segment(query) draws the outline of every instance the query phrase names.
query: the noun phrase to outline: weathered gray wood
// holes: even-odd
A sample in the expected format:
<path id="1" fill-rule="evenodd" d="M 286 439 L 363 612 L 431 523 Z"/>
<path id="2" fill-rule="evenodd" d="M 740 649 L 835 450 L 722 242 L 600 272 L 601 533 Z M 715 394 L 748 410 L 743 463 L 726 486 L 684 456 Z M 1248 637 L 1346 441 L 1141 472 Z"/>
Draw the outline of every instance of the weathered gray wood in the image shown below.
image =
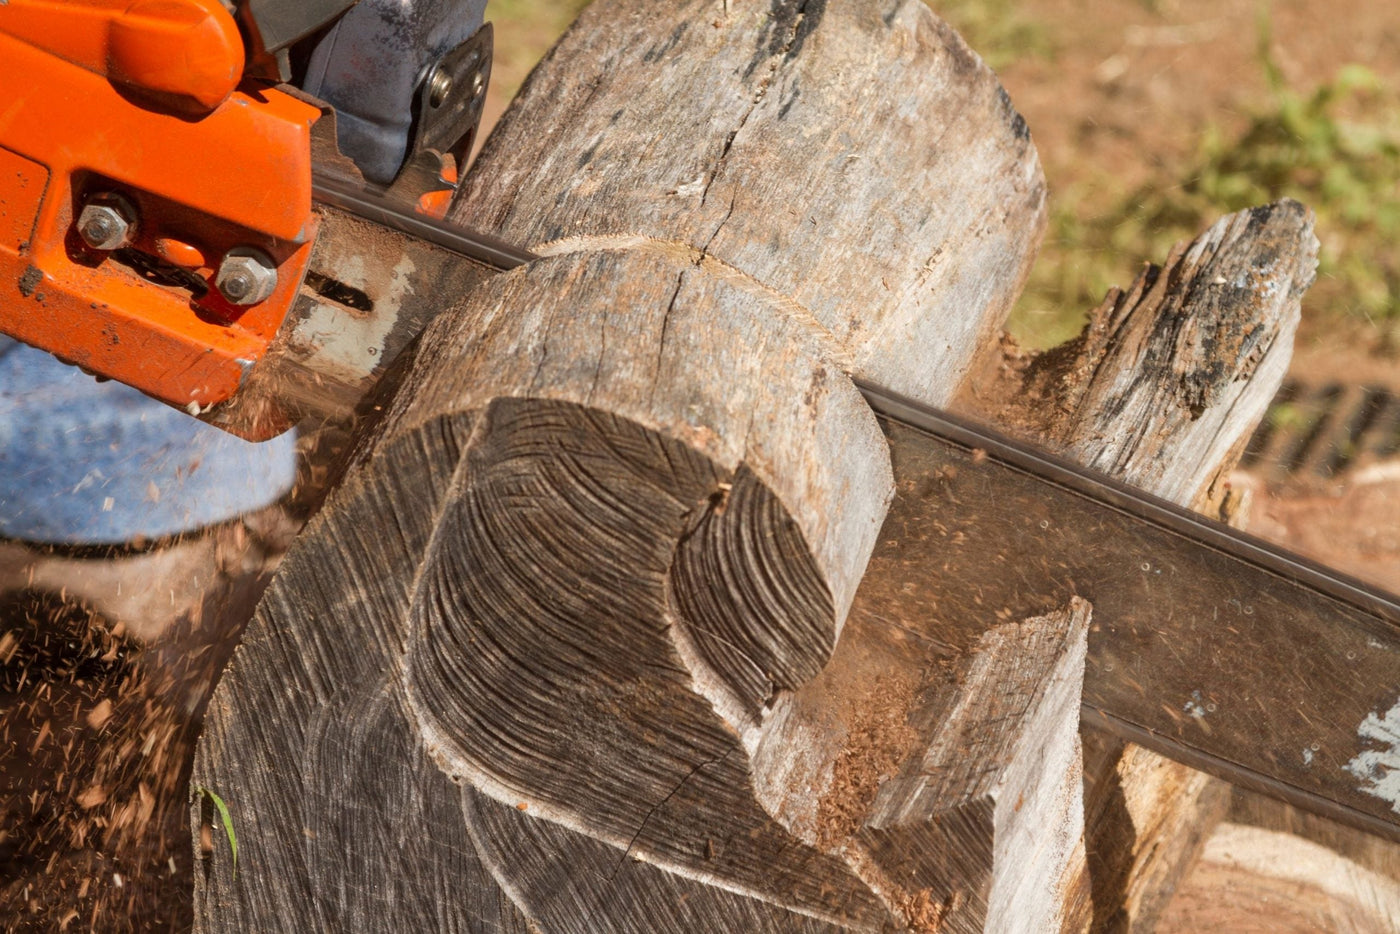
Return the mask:
<path id="1" fill-rule="evenodd" d="M 717 881 L 754 911 L 833 919 L 878 928 L 882 906 L 840 862 L 794 840 L 752 797 L 748 750 L 775 695 L 811 678 L 828 658 L 890 493 L 879 428 L 856 391 L 825 358 L 820 335 L 757 293 L 666 255 L 605 253 L 548 259 L 495 282 L 433 328 L 372 448 L 291 557 L 220 691 L 200 755 L 201 781 L 238 801 L 278 801 L 239 830 L 246 879 L 200 902 L 204 924 L 258 929 L 293 917 L 324 928 L 381 924 L 384 906 L 358 897 L 356 880 L 392 878 L 404 886 L 394 916 L 413 924 L 440 910 L 464 928 L 480 919 L 482 899 L 530 887 L 515 874 L 474 879 L 467 894 L 443 901 L 424 869 L 446 848 L 471 854 L 452 781 L 597 841 L 613 855 L 612 873 L 636 857 L 693 882 Z M 396 802 L 393 822 L 365 827 L 362 814 L 384 798 Z M 452 867 L 463 881 L 482 874 L 465 854 Z M 401 746 L 359 738 L 374 723 Z M 512 901 L 528 920 L 555 916 Z M 622 876 L 638 887 L 666 874 Z M 296 843 L 308 828 L 320 844 Z"/>
<path id="2" fill-rule="evenodd" d="M 994 347 L 978 371 L 991 377 L 969 388 L 964 400 L 1050 447 L 1165 498 L 1228 518 L 1226 477 L 1280 385 L 1290 356 L 1302 294 L 1311 283 L 1316 259 L 1311 213 L 1290 201 L 1225 217 L 1193 242 L 1176 247 L 1162 268 L 1147 266 L 1127 292 L 1111 291 L 1074 342 L 1032 358 Z M 1089 875 L 1069 889 L 1071 928 L 1101 931 L 1150 930 L 1228 804 L 1228 791 L 1216 780 L 1136 746 L 1094 736 L 1085 745 L 1085 797 Z"/>
<path id="3" fill-rule="evenodd" d="M 1279 387 L 1291 355 L 1302 295 L 1312 281 L 1317 257 L 1309 210 L 1296 202 L 1285 201 L 1227 216 L 1191 243 L 1177 246 L 1162 267 L 1147 266 L 1127 292 L 1111 291 L 1078 339 L 1036 358 L 1026 370 L 1025 391 L 1039 402 L 1020 419 L 1046 442 L 1080 461 L 1183 505 L 1201 501 L 1234 465 L 1238 452 Z"/>
<path id="4" fill-rule="evenodd" d="M 898 492 L 830 665 L 774 711 L 777 722 L 759 759 L 781 763 L 782 785 L 765 789 L 767 808 L 805 839 L 841 854 L 912 930 L 1055 930 L 1064 913 L 1058 896 L 1066 880 L 1083 874 L 1078 711 L 1089 607 L 1078 601 L 1065 610 L 1037 615 L 1042 599 L 1003 601 L 1004 584 L 1019 578 L 1014 563 L 1004 569 L 987 562 L 984 548 L 971 561 L 988 566 L 975 581 L 965 574 L 968 537 L 978 536 L 979 511 L 967 496 L 943 496 L 959 468 L 910 429 L 889 425 Z"/>
<path id="5" fill-rule="evenodd" d="M 541 930 L 572 930 L 592 924 L 612 931 L 648 934 L 658 931 L 790 931 L 799 934 L 824 934 L 844 930 L 848 927 L 797 914 L 763 899 L 741 895 L 631 858 L 623 858 L 617 848 L 556 823 L 539 820 L 522 811 L 469 790 L 463 790 L 464 808 L 472 842 L 498 878 L 511 879 L 510 894 Z"/>
<path id="6" fill-rule="evenodd" d="M 645 28 L 613 7 L 595 6 L 575 28 L 588 38 L 556 49 L 487 146 L 458 211 L 547 253 L 634 247 L 647 241 L 679 242 L 725 268 L 734 267 L 795 299 L 849 351 L 855 374 L 934 403 L 947 402 L 979 348 L 988 341 L 1026 276 L 1028 251 L 1043 225 L 1043 185 L 1024 125 L 981 65 L 918 3 L 850 4 L 804 3 L 762 4 L 678 4 L 665 13 L 648 11 Z M 883 653 L 852 637 L 849 668 L 838 656 L 825 678 L 807 687 L 817 734 L 783 708 L 760 757 L 784 783 L 759 789 L 767 808 L 805 840 L 832 851 L 846 846 L 831 823 L 814 830 L 820 817 L 845 810 L 843 832 L 855 831 L 877 785 L 880 771 L 868 763 L 848 774 L 860 757 L 883 759 L 891 767 L 921 756 L 928 741 L 904 728 L 902 706 L 873 722 L 868 707 L 891 692 L 875 690 L 872 677 L 907 699 L 927 687 L 922 653 Z M 926 878 L 891 884 L 862 873 L 910 922 L 940 917 Z M 518 159 L 544 123 L 565 150 L 583 152 L 577 164 Z M 680 98 L 634 105 L 642 81 Z M 1022 691 L 1034 698 L 1053 668 L 1023 674 Z M 516 193 L 538 186 L 554 195 L 548 212 Z M 1074 857 L 1072 845 L 1044 859 L 1052 876 Z M 1063 727 L 1036 740 L 1073 742 L 1073 711 Z M 1077 816 L 1067 812 L 1049 823 L 1073 828 Z M 888 107 L 888 88 L 900 88 L 905 98 Z M 868 867 L 872 862 L 853 849 L 847 859 Z M 697 96 L 706 100 L 703 118 L 695 114 Z M 697 28 L 695 9 L 709 14 Z"/>
<path id="7" fill-rule="evenodd" d="M 362 514 L 327 508 L 289 554 L 285 570 L 274 582 L 207 711 L 193 782 L 223 796 L 230 806 L 240 849 L 238 880 L 232 880 L 229 847 L 217 831 L 212 892 L 196 864 L 196 930 L 365 930 L 387 903 L 404 930 L 528 930 L 523 918 L 496 886 L 462 833 L 455 804 L 457 787 L 427 759 L 423 744 L 407 726 L 403 698 L 385 691 L 384 655 L 403 651 L 384 620 L 396 621 L 404 615 L 414 568 L 432 533 L 434 510 L 450 481 L 453 463 L 443 464 L 440 450 L 454 438 L 447 423 L 435 432 L 405 439 L 384 454 L 400 471 L 388 476 L 353 475 L 335 495 L 363 503 Z M 237 782 L 209 767 L 209 757 L 228 758 L 228 769 L 240 768 Z M 453 918 L 452 904 L 473 905 L 470 919 Z M 284 586 L 294 578 L 309 592 Z"/>
<path id="8" fill-rule="evenodd" d="M 913 909 L 906 918 L 915 930 L 1031 932 L 1060 929 L 1064 920 L 1057 898 L 1066 876 L 1082 867 L 1082 815 L 1075 781 L 1079 775 L 1077 725 L 1090 606 L 1076 598 L 1065 611 L 989 628 L 972 648 L 949 709 L 920 733 L 923 755 L 880 787 L 851 845 L 872 883 L 894 888 Z"/>
<path id="9" fill-rule="evenodd" d="M 1044 225 L 1044 181 L 1027 127 L 990 71 L 921 0 L 685 0 L 670 3 L 618 0 L 592 4 L 529 80 L 485 145 L 452 215 L 535 250 L 554 253 L 630 247 L 641 239 L 683 244 L 740 271 L 798 304 L 851 353 L 856 374 L 931 404 L 947 401 L 979 347 L 992 340 L 1026 277 Z"/>
<path id="10" fill-rule="evenodd" d="M 842 836 L 808 839 L 773 802 L 793 794 L 790 758 L 773 738 L 785 699 L 820 673 L 831 655 L 890 496 L 888 463 L 879 429 L 845 374 L 855 372 L 945 399 L 982 339 L 1001 324 L 1043 225 L 1043 182 L 1024 127 L 990 73 L 947 28 L 916 2 L 596 4 L 535 76 L 470 179 L 458 213 L 549 256 L 470 295 L 429 331 L 345 483 L 290 557 L 213 703 L 196 779 L 232 802 L 240 843 L 239 881 L 221 848 L 197 888 L 197 929 L 536 926 L 551 930 L 795 930 L 929 927 L 933 909 L 862 876 Z M 870 670 L 854 714 L 880 704 Z M 874 92 L 884 84 L 907 89 L 898 99 Z"/>

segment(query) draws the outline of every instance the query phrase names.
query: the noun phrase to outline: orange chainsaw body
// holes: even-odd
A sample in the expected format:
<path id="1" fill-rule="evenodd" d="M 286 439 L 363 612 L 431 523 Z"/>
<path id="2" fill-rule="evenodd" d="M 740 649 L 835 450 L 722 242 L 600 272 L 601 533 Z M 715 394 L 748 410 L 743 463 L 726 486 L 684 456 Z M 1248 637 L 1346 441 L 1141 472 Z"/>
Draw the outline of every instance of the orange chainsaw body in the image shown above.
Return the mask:
<path id="1" fill-rule="evenodd" d="M 247 370 L 263 356 L 297 293 L 315 239 L 310 133 L 321 109 L 274 89 L 243 82 L 245 50 L 235 22 L 216 0 L 8 0 L 0 10 L 0 330 L 95 373 L 124 382 L 173 405 L 198 411 L 234 396 Z M 272 294 L 252 305 L 231 304 L 212 283 L 227 252 L 252 248 L 270 259 L 278 271 Z M 92 199 L 116 197 L 134 218 L 129 239 L 117 250 L 94 249 L 75 229 L 79 214 Z"/>

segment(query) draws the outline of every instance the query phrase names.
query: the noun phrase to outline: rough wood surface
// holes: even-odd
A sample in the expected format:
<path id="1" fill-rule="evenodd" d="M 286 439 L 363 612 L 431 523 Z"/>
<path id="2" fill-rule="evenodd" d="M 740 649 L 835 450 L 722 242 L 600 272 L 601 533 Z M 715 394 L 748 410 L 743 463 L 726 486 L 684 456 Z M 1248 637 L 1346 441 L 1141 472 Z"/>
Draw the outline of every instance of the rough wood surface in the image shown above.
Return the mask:
<path id="1" fill-rule="evenodd" d="M 1163 267 L 1147 266 L 1126 293 L 1114 289 L 1094 312 L 1078 340 L 1031 358 L 996 348 L 979 369 L 985 379 L 969 387 L 964 402 L 1024 431 L 1045 445 L 1170 500 L 1228 518 L 1232 508 L 1226 478 L 1281 383 L 1291 352 L 1303 293 L 1312 281 L 1316 252 L 1311 213 L 1295 202 L 1284 202 L 1225 217 L 1193 242 L 1175 248 Z M 1228 790 L 1218 781 L 1131 744 L 1091 735 L 1085 745 L 1085 805 L 1089 874 L 1070 890 L 1071 928 L 1101 931 L 1150 930 L 1229 802 Z"/>
<path id="2" fill-rule="evenodd" d="M 1005 317 L 1043 226 L 1043 183 L 1028 133 L 988 69 L 919 2 L 595 3 L 536 74 L 469 177 L 457 214 L 547 256 L 488 285 L 443 315 L 396 377 L 396 390 L 343 485 L 292 552 L 210 707 L 196 779 L 232 803 L 240 847 L 236 882 L 228 850 L 216 848 L 196 890 L 197 930 L 336 929 L 749 930 L 934 929 L 947 911 L 924 878 L 903 879 L 850 843 L 864 822 L 830 818 L 881 789 L 859 746 L 885 728 L 899 737 L 889 765 L 920 762 L 930 739 L 882 708 L 886 672 L 866 667 L 837 702 L 855 720 L 833 722 L 811 751 L 790 743 L 792 698 L 818 680 L 832 654 L 892 491 L 883 437 L 846 374 L 856 373 L 943 401 Z M 1065 721 L 1077 702 L 1077 655 L 1061 646 L 1083 636 L 1085 609 L 988 635 L 994 657 L 1033 647 L 1007 710 L 1033 728 L 1042 707 Z M 830 799 L 822 833 L 794 819 L 789 801 Z M 976 723 L 991 750 L 1037 745 L 1034 732 L 1003 738 Z M 1012 673 L 987 668 L 983 683 L 1005 691 Z M 796 760 L 817 768 L 817 788 L 800 784 Z M 907 655 L 894 680 L 922 681 Z"/>
<path id="3" fill-rule="evenodd" d="M 1214 827 L 1192 872 L 1176 887 L 1157 928 L 1165 934 L 1206 929 L 1256 931 L 1342 931 L 1360 934 L 1383 934 L 1400 928 L 1400 846 L 1242 789 L 1234 789 L 1227 801 L 1227 820 Z"/>
<path id="4" fill-rule="evenodd" d="M 486 147 L 457 212 L 549 253 L 675 241 L 795 299 L 849 354 L 853 373 L 932 404 L 946 403 L 1018 293 L 1043 224 L 1044 186 L 1026 127 L 992 77 L 954 34 L 919 2 L 803 3 L 683 3 L 643 9 L 641 4 L 593 6 L 534 76 Z M 1052 828 L 1072 841 L 1032 862 L 1053 878 L 1073 859 L 1078 816 L 1072 807 L 991 818 L 998 794 L 926 794 L 904 814 L 909 833 L 925 833 L 940 820 L 956 826 L 960 805 L 976 810 L 982 859 L 938 860 L 900 878 L 841 837 L 860 828 L 884 775 L 954 754 L 931 724 L 956 698 L 957 677 L 930 676 L 926 644 L 892 645 L 885 626 L 875 622 L 847 635 L 826 673 L 774 712 L 773 742 L 756 753 L 787 786 L 761 788 L 770 809 L 802 839 L 843 853 L 909 924 L 985 922 L 993 854 L 1018 827 Z M 967 695 L 967 733 L 1018 751 L 987 770 L 1000 781 L 1073 739 L 1073 709 L 1045 699 L 1068 669 L 1024 667 L 1016 685 L 1026 703 L 1004 721 L 984 718 L 980 699 Z M 518 159 L 543 124 L 564 151 L 582 153 L 576 161 Z M 1052 614 L 1033 628 L 1075 658 L 1072 618 Z M 1030 736 L 1008 726 L 1037 720 L 1042 702 L 1057 710 L 1061 725 Z M 965 625 L 972 643 L 988 632 L 980 622 L 918 618 L 917 628 Z M 638 105 L 639 86 L 668 89 Z M 925 713 L 922 733 L 907 725 L 916 710 Z M 1076 771 L 1045 779 L 1076 786 Z M 546 212 L 537 209 L 536 190 L 553 198 Z M 869 706 L 892 701 L 878 717 Z"/>
<path id="5" fill-rule="evenodd" d="M 1064 920 L 1059 896 L 1067 876 L 1082 870 L 1082 811 L 1079 805 L 1078 717 L 1090 606 L 1076 599 L 1063 611 L 988 627 L 965 653 L 943 658 L 942 677 L 929 678 L 910 717 L 916 742 L 872 795 L 847 851 L 861 875 L 878 888 L 897 893 L 913 930 L 955 932 L 991 931 L 1030 932 L 1060 929 Z M 961 635 L 977 617 L 948 615 L 942 618 L 910 617 L 924 639 Z M 872 764 L 854 760 L 847 763 L 847 775 L 869 774 Z M 908 659 L 923 653 L 906 652 L 902 670 L 913 669 Z M 853 758 L 866 752 L 859 744 L 847 753 Z M 956 688 L 943 679 L 955 672 Z"/>
<path id="6" fill-rule="evenodd" d="M 1000 326 L 1043 224 L 1043 187 L 1026 131 L 988 70 L 919 3 L 596 4 L 536 76 L 477 167 L 459 211 L 504 236 L 554 255 L 478 291 L 434 325 L 345 484 L 293 552 L 212 704 L 196 779 L 235 804 L 240 878 L 221 849 L 195 894 L 199 930 L 538 927 L 554 930 L 878 930 L 911 914 L 851 869 L 836 840 L 803 840 L 770 803 L 789 789 L 771 735 L 783 699 L 819 674 L 833 650 L 891 492 L 882 435 L 845 373 L 907 377 L 905 386 L 955 386 L 980 338 Z M 890 81 L 910 87 L 906 98 L 880 99 L 871 89 Z"/>
<path id="7" fill-rule="evenodd" d="M 551 893 L 569 873 L 612 878 L 631 893 L 610 903 L 647 902 L 638 860 L 664 868 L 672 891 L 703 918 L 705 880 L 721 878 L 732 893 L 710 919 L 727 927 L 768 904 L 806 915 L 876 923 L 880 906 L 838 861 L 796 843 L 753 799 L 749 757 L 774 696 L 811 678 L 828 658 L 889 497 L 888 467 L 874 418 L 803 322 L 765 306 L 749 291 L 663 255 L 605 253 L 548 259 L 495 282 L 434 327 L 362 462 L 289 558 L 216 698 L 201 750 L 202 780 L 244 802 L 281 802 L 249 817 L 238 832 L 246 876 L 227 890 L 232 905 L 206 899 L 203 923 L 252 930 L 296 918 L 318 929 L 381 924 L 384 907 L 354 894 L 361 880 L 389 878 L 406 887 L 393 910 L 404 923 L 423 923 L 439 910 L 465 927 L 479 921 L 488 892 L 534 922 L 554 915 L 518 893 L 535 885 Z M 512 834 L 500 806 L 558 825 L 577 845 L 547 852 L 548 878 L 521 879 L 517 862 L 490 863 L 489 854 Z M 289 877 L 313 893 L 333 891 L 313 918 Z M 444 902 L 436 873 L 456 872 L 465 891 Z M 309 832 L 319 841 L 311 859 L 284 844 Z M 361 827 L 365 809 L 392 825 Z"/>
<path id="8" fill-rule="evenodd" d="M 1230 787 L 1220 780 L 1163 757 L 1147 749 L 1089 730 L 1084 737 L 1084 789 L 1089 875 L 1078 898 L 1072 929 L 1100 932 L 1153 931 L 1181 883 L 1192 872 L 1204 844 L 1229 809 Z"/>
<path id="9" fill-rule="evenodd" d="M 795 832 L 841 854 L 914 930 L 1055 930 L 1061 925 L 1061 887 L 1083 871 L 1078 712 L 1089 607 L 1062 593 L 1004 602 L 1006 584 L 1020 579 L 1015 563 L 974 545 L 994 540 L 975 491 L 954 491 L 957 478 L 968 475 L 966 453 L 950 459 L 947 449 L 907 427 L 887 422 L 898 492 L 828 668 L 774 712 L 783 719 L 771 732 L 787 780 L 775 813 Z M 965 573 L 969 564 L 992 569 L 973 582 Z"/>
<path id="10" fill-rule="evenodd" d="M 593 3 L 528 81 L 485 145 L 452 215 L 534 249 L 552 252 L 604 249 L 648 239 L 682 244 L 741 271 L 800 305 L 850 353 L 856 374 L 929 403 L 946 402 L 978 349 L 992 339 L 1019 291 L 1044 226 L 1044 181 L 1027 127 L 989 69 L 919 0 L 751 0 L 618 1 Z"/>
<path id="11" fill-rule="evenodd" d="M 237 880 L 228 849 L 216 847 L 196 885 L 196 930 L 247 930 L 1052 930 L 1071 918 L 1084 869 L 1077 713 L 1090 608 L 1080 602 L 1023 618 L 901 598 L 928 585 L 935 568 L 901 563 L 901 540 L 947 534 L 883 515 L 894 484 L 934 483 L 911 463 L 889 464 L 879 427 L 847 378 L 856 374 L 935 404 L 950 400 L 1002 323 L 1043 225 L 1043 187 L 1029 136 L 988 69 L 915 0 L 725 0 L 671 4 L 596 2 L 531 79 L 469 178 L 455 213 L 546 256 L 449 305 L 399 371 L 345 481 L 287 559 L 209 709 L 195 780 L 231 802 L 240 846 Z M 1215 320 L 1192 321 L 1170 276 L 1152 307 L 1175 307 L 1186 337 L 1145 341 L 1167 355 L 1145 411 L 1170 394 L 1172 359 L 1212 372 L 1184 396 L 1193 418 L 1153 422 L 1214 451 L 1195 423 L 1231 430 L 1215 413 L 1247 388 L 1282 340 L 1258 333 L 1232 358 Z M 1181 264 L 1202 275 L 1261 239 L 1259 229 L 1230 230 Z M 1243 298 L 1293 283 L 1282 239 L 1279 262 L 1240 289 Z M 1222 300 L 1199 308 L 1223 316 L 1235 305 Z M 1126 361 L 1112 341 L 1098 355 Z"/>
<path id="12" fill-rule="evenodd" d="M 1176 246 L 1162 267 L 1147 265 L 1127 291 L 1112 289 L 1076 340 L 1017 364 L 1022 373 L 1015 389 L 1033 402 L 1001 417 L 1013 420 L 1049 447 L 1173 502 L 1198 506 L 1221 495 L 1219 485 L 1280 385 L 1291 355 L 1302 295 L 1314 278 L 1317 246 L 1311 231 L 1311 213 L 1295 201 L 1284 201 L 1224 217 L 1194 241 Z"/>
<path id="13" fill-rule="evenodd" d="M 1206 843 L 1195 870 L 1178 891 L 1157 929 L 1164 934 L 1182 934 L 1205 930 L 1232 931 L 1241 934 L 1309 934 L 1320 931 L 1350 934 L 1389 934 L 1400 928 L 1400 883 L 1363 866 L 1322 845 L 1282 832 L 1228 822 L 1219 825 Z"/>

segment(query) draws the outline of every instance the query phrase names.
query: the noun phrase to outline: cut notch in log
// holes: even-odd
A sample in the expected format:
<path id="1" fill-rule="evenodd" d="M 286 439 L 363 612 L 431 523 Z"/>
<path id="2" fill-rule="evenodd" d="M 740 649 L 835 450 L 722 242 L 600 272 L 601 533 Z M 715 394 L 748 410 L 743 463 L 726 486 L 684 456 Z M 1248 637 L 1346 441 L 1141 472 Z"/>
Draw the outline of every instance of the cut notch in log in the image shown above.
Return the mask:
<path id="1" fill-rule="evenodd" d="M 444 781 L 471 787 L 462 812 L 487 853 L 507 845 L 492 814 L 509 807 L 602 846 L 608 862 L 591 870 L 624 886 L 638 884 L 628 867 L 643 859 L 698 893 L 718 883 L 727 900 L 696 899 L 739 918 L 756 912 L 877 924 L 882 908 L 838 860 L 800 844 L 752 798 L 749 751 L 776 696 L 825 665 L 885 507 L 890 483 L 878 428 L 853 385 L 822 359 L 821 345 L 789 316 L 755 314 L 752 293 L 664 257 L 608 253 L 547 259 L 492 283 L 428 333 L 434 348 L 472 346 L 472 357 L 423 352 L 350 481 L 313 525 L 260 613 L 228 684 L 269 662 L 277 645 L 302 644 L 287 655 L 321 691 L 289 697 L 272 682 L 238 686 L 249 713 L 223 716 L 238 732 L 206 735 L 202 766 L 228 774 L 247 761 L 270 763 L 304 756 L 294 734 L 268 733 L 251 711 L 335 732 L 341 715 L 396 725 L 417 747 L 399 778 L 409 798 L 441 797 Z M 303 790 L 298 808 L 243 833 L 245 860 L 280 857 L 272 843 L 298 823 L 325 825 L 344 843 L 346 814 L 331 796 Z M 243 922 L 298 910 L 281 885 L 241 882 Z M 361 629 L 334 635 L 374 649 L 358 659 L 339 659 L 314 621 L 350 612 Z M 341 539 L 347 529 L 412 512 L 413 520 L 361 553 Z M 692 363 L 702 352 L 715 355 L 733 383 L 696 380 Z M 652 379 L 610 381 L 599 376 L 621 366 L 657 368 Z M 714 322 L 727 316 L 744 339 L 711 346 Z M 406 855 L 375 849 L 385 871 L 419 873 L 396 862 Z M 337 587 L 300 585 L 344 573 L 347 548 L 354 572 Z M 315 743 L 302 771 L 319 775 L 327 748 Z M 635 310 L 615 332 L 606 323 L 618 306 Z M 260 771 L 237 779 L 240 788 L 266 780 Z M 524 907 L 527 919 L 550 913 L 549 906 Z M 404 819 L 428 820 L 425 803 Z"/>
<path id="2" fill-rule="evenodd" d="M 346 893 L 317 909 L 319 922 L 371 917 L 353 882 L 364 874 L 415 878 L 434 849 L 456 839 L 445 824 L 402 852 L 375 842 L 353 868 L 336 860 L 353 827 L 315 761 L 346 761 L 331 740 L 346 712 L 398 731 L 400 756 L 382 786 L 417 809 L 402 816 L 410 824 L 442 817 L 445 773 L 464 777 L 462 811 L 482 866 L 502 874 L 457 908 L 466 915 L 508 897 L 518 919 L 552 919 L 562 929 L 603 920 L 561 917 L 554 893 L 580 885 L 579 899 L 605 900 L 609 927 L 652 930 L 639 907 L 670 891 L 693 911 L 687 929 L 878 928 L 899 917 L 839 859 L 803 843 L 762 809 L 753 790 L 781 782 L 755 755 L 773 719 L 763 700 L 823 666 L 854 593 L 889 492 L 888 465 L 876 424 L 836 362 L 865 353 L 866 369 L 949 392 L 978 337 L 1001 324 L 1043 225 L 1043 184 L 1032 146 L 994 78 L 921 3 L 859 3 L 747 5 L 709 25 L 724 4 L 596 4 L 525 89 L 489 152 L 510 152 L 520 131 L 558 153 L 590 154 L 583 165 L 553 156 L 493 166 L 484 154 L 459 211 L 532 248 L 543 239 L 516 228 L 526 218 L 555 223 L 553 256 L 483 289 L 428 334 L 368 453 L 291 561 L 219 696 L 200 758 L 203 780 L 246 797 L 288 799 L 258 763 L 301 760 L 295 802 L 240 831 L 244 867 L 261 858 L 277 868 L 233 887 L 220 866 L 201 898 L 200 925 L 258 927 L 260 918 L 304 918 L 306 886 Z M 619 684 L 609 715 L 580 726 L 575 680 L 548 686 L 572 702 L 557 717 L 574 743 L 614 742 L 612 758 L 638 769 L 630 788 L 605 787 L 582 760 L 566 764 L 579 781 L 567 802 L 481 774 L 495 757 L 463 754 L 465 741 L 510 744 L 508 732 L 463 736 L 420 716 L 425 678 L 411 692 L 399 652 L 441 652 L 451 638 L 413 642 L 402 621 L 428 608 L 368 573 L 424 584 L 423 556 L 442 516 L 461 529 L 476 474 L 470 462 L 496 400 L 541 400 L 610 413 L 665 447 L 670 438 L 714 465 L 716 486 L 688 505 L 696 518 L 724 508 L 782 530 L 772 503 L 781 503 L 807 546 L 811 564 L 787 563 L 792 590 L 816 568 L 828 597 L 787 601 L 784 623 L 755 639 L 742 619 L 710 617 L 770 603 L 772 571 L 730 546 L 728 582 L 763 579 L 766 586 L 697 594 L 717 559 L 709 544 L 728 545 L 738 525 L 710 523 L 688 538 L 671 589 L 673 619 L 629 622 L 656 648 L 640 679 Z M 919 68 L 908 113 L 861 99 L 861 90 Z M 308 863 L 277 848 L 308 824 L 321 840 Z M 590 817 L 591 789 L 631 812 L 624 823 Z M 375 650 L 362 660 L 338 658 L 324 627 Z M 539 828 L 541 851 L 497 834 L 522 821 Z M 647 709 L 672 712 L 663 732 L 628 733 Z M 868 134 L 887 141 L 899 164 L 861 156 Z M 402 919 L 428 917 L 426 893 L 403 893 Z M 700 133 L 658 134 L 657 107 Z M 305 760 L 298 739 L 307 720 L 325 735 Z M 321 695 L 289 700 L 278 682 L 318 684 Z M 702 811 L 715 829 L 703 837 L 675 833 Z M 681 37 L 665 57 L 634 33 Z M 745 478 L 741 466 L 772 492 L 767 505 Z M 820 602 L 831 606 L 819 632 L 808 622 Z M 631 504 L 635 493 L 603 489 L 596 496 Z M 530 657 L 543 678 L 570 671 Z M 627 586 L 658 584 L 637 565 Z M 511 555 L 527 575 L 534 568 L 527 548 Z M 881 204 L 890 215 L 869 219 L 860 205 Z M 586 86 L 551 88 L 550 72 Z M 686 740 L 682 747 L 652 746 L 664 734 Z M 715 92 L 676 98 L 678 84 Z M 617 653 L 592 651 L 589 660 L 605 666 Z M 393 529 L 372 529 L 383 515 L 399 516 Z M 819 172 L 791 174 L 791 164 L 822 166 Z M 451 864 L 479 879 L 459 854 Z M 560 605 L 579 596 L 560 586 Z M 535 641 L 540 655 L 559 642 Z"/>

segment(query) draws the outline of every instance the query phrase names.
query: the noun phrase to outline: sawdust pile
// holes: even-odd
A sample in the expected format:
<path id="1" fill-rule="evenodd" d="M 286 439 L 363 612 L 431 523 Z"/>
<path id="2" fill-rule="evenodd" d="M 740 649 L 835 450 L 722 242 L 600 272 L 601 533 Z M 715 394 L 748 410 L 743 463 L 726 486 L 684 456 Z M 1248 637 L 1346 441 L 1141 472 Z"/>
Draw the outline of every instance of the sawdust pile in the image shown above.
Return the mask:
<path id="1" fill-rule="evenodd" d="M 0 927 L 6 930 L 169 930 L 188 915 L 190 858 L 184 801 L 195 726 L 171 685 L 188 673 L 180 668 L 156 670 L 117 625 L 58 595 L 23 592 L 0 599 L 0 824 Z"/>
<path id="2" fill-rule="evenodd" d="M 175 573 L 187 573 L 193 560 L 209 581 L 191 602 L 172 608 L 168 618 L 142 621 L 149 641 L 138 642 L 123 622 L 107 618 L 69 593 L 32 590 L 0 593 L 0 931 L 183 931 L 192 925 L 193 856 L 189 829 L 191 761 L 208 698 L 271 576 L 304 518 L 275 507 L 195 537 L 147 546 L 184 551 Z M 163 588 L 160 581 L 133 579 L 127 585 Z"/>

